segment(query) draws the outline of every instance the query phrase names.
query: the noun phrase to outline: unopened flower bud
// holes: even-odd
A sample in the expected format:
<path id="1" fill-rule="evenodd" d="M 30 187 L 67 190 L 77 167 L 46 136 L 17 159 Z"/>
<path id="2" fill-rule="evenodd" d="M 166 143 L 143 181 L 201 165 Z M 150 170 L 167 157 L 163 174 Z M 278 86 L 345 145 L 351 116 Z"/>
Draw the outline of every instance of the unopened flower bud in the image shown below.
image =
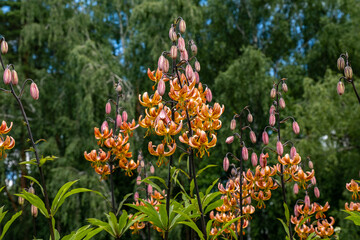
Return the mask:
<path id="1" fill-rule="evenodd" d="M 267 132 L 265 130 L 262 134 L 262 140 L 265 145 L 268 145 L 269 143 L 269 137 Z"/>
<path id="2" fill-rule="evenodd" d="M 294 208 L 294 214 L 297 218 L 299 215 L 299 213 L 297 209 L 297 205 L 295 205 Z"/>
<path id="3" fill-rule="evenodd" d="M 179 25 L 179 29 L 182 34 L 185 33 L 186 29 L 186 24 L 184 20 L 182 19 L 181 18 Z"/>
<path id="4" fill-rule="evenodd" d="M 270 126 L 274 126 L 276 121 L 275 115 L 273 114 L 271 114 L 269 118 L 269 124 Z"/>
<path id="5" fill-rule="evenodd" d="M 345 90 L 345 86 L 342 81 L 339 81 L 337 85 L 337 91 L 338 95 L 343 95 Z"/>
<path id="6" fill-rule="evenodd" d="M 28 190 L 29 193 L 34 194 L 35 194 L 35 190 L 31 185 L 30 188 Z"/>
<path id="7" fill-rule="evenodd" d="M 150 168 L 150 173 L 153 174 L 155 173 L 155 169 L 153 165 L 151 165 Z"/>
<path id="8" fill-rule="evenodd" d="M 32 216 L 36 218 L 38 214 L 38 208 L 36 206 L 32 205 L 31 206 L 31 212 Z"/>
<path id="9" fill-rule="evenodd" d="M 175 42 L 177 39 L 177 35 L 172 25 L 171 28 L 169 30 L 169 37 L 171 41 Z"/>
<path id="10" fill-rule="evenodd" d="M 320 196 L 320 192 L 317 186 L 316 188 L 315 186 L 314 190 L 314 194 L 316 198 L 319 198 Z"/>
<path id="11" fill-rule="evenodd" d="M 280 98 L 279 100 L 279 104 L 280 108 L 284 109 L 286 105 L 285 106 L 285 102 L 283 98 Z"/>
<path id="12" fill-rule="evenodd" d="M 272 88 L 270 94 L 270 96 L 273 100 L 276 96 L 276 89 L 274 88 Z"/>
<path id="13" fill-rule="evenodd" d="M 195 70 L 198 72 L 200 72 L 201 66 L 200 68 L 200 63 L 197 61 L 195 61 Z"/>
<path id="14" fill-rule="evenodd" d="M 23 205 L 24 203 L 24 198 L 20 197 L 18 197 L 18 201 L 19 205 Z"/>
<path id="15" fill-rule="evenodd" d="M 136 192 L 134 194 L 134 201 L 137 202 L 139 198 L 139 194 L 140 193 Z"/>
<path id="16" fill-rule="evenodd" d="M 263 156 L 266 156 L 262 153 L 261 152 L 259 159 L 260 166 L 263 168 L 265 168 L 267 164 L 267 159 Z"/>
<path id="17" fill-rule="evenodd" d="M 8 51 L 8 45 L 6 41 L 4 40 L 2 40 L 1 43 L 1 52 L 2 54 L 6 54 Z"/>
<path id="18" fill-rule="evenodd" d="M 136 183 L 138 185 L 142 184 L 141 183 L 141 176 L 139 176 L 141 175 L 137 176 Z"/>
<path id="19" fill-rule="evenodd" d="M 283 146 L 281 142 L 279 141 L 278 141 L 276 146 L 277 152 L 278 155 L 282 156 L 283 154 Z"/>
<path id="20" fill-rule="evenodd" d="M 162 55 L 161 55 L 158 60 L 158 68 L 160 71 L 164 71 L 164 67 L 165 57 Z"/>
<path id="21" fill-rule="evenodd" d="M 168 59 L 165 58 L 164 64 L 163 68 L 164 66 L 163 72 L 166 73 L 169 71 L 169 63 Z"/>
<path id="22" fill-rule="evenodd" d="M 176 59 L 177 57 L 178 50 L 176 46 L 174 44 L 171 48 L 170 53 L 170 55 L 172 59 Z"/>
<path id="23" fill-rule="evenodd" d="M 257 155 L 254 151 L 251 156 L 251 162 L 254 167 L 258 164 L 258 160 Z"/>
<path id="24" fill-rule="evenodd" d="M 185 42 L 184 38 L 180 37 L 178 40 L 178 48 L 180 52 L 182 52 L 186 50 L 185 47 Z"/>
<path id="25" fill-rule="evenodd" d="M 292 127 L 293 127 L 293 131 L 295 134 L 299 134 L 300 130 L 300 128 L 297 122 L 295 121 L 294 120 Z"/>
<path id="26" fill-rule="evenodd" d="M 310 161 L 308 163 L 309 168 L 312 169 L 314 168 L 313 163 L 314 162 Z"/>
<path id="27" fill-rule="evenodd" d="M 123 111 L 122 114 L 122 118 L 123 122 L 127 122 L 128 116 L 127 112 L 125 111 Z"/>
<path id="28" fill-rule="evenodd" d="M 230 124 L 230 128 L 232 131 L 235 130 L 236 126 L 236 119 L 232 119 Z"/>
<path id="29" fill-rule="evenodd" d="M 229 163 L 230 165 L 229 160 L 226 156 L 223 160 L 223 168 L 225 172 L 228 171 L 229 167 Z"/>
<path id="30" fill-rule="evenodd" d="M 163 96 L 165 92 L 166 88 L 165 83 L 163 79 L 161 79 L 158 84 L 157 89 L 158 92 L 160 96 Z"/>
<path id="31" fill-rule="evenodd" d="M 294 158 L 297 153 L 296 149 L 293 145 L 290 150 L 290 158 L 293 159 L 294 159 Z"/>
<path id="32" fill-rule="evenodd" d="M 31 97 L 35 100 L 38 100 L 39 98 L 39 91 L 37 86 L 36 83 L 32 82 L 34 83 L 31 83 L 30 88 L 30 93 Z"/>
<path id="33" fill-rule="evenodd" d="M 186 76 L 189 81 L 192 79 L 193 74 L 193 70 L 190 64 L 187 64 L 185 71 Z"/>
<path id="34" fill-rule="evenodd" d="M 293 187 L 293 191 L 295 195 L 297 195 L 299 191 L 299 187 L 297 183 L 295 183 Z"/>
<path id="35" fill-rule="evenodd" d="M 116 89 L 117 92 L 121 92 L 122 88 L 120 84 L 117 84 Z"/>
<path id="36" fill-rule="evenodd" d="M 237 171 L 236 168 L 232 168 L 231 170 L 231 174 L 232 176 L 236 176 L 237 175 Z"/>
<path id="37" fill-rule="evenodd" d="M 108 122 L 106 121 L 104 121 L 101 126 L 101 131 L 102 133 L 106 130 L 104 129 L 108 129 L 109 125 L 108 127 Z"/>
<path id="38" fill-rule="evenodd" d="M 226 140 L 227 145 L 228 144 L 231 144 L 234 140 L 234 136 L 229 136 Z"/>
<path id="39" fill-rule="evenodd" d="M 149 183 L 147 187 L 148 195 L 151 195 L 153 190 L 152 184 L 151 186 Z"/>
<path id="40" fill-rule="evenodd" d="M 109 101 L 107 104 L 106 102 L 106 107 L 105 108 L 106 114 L 110 114 L 111 112 L 111 104 Z"/>
<path id="41" fill-rule="evenodd" d="M 122 119 L 120 114 L 118 114 L 116 118 L 116 123 L 117 127 L 121 126 L 122 124 Z"/>
<path id="42" fill-rule="evenodd" d="M 206 90 L 206 95 L 205 95 L 208 102 L 211 102 L 212 100 L 212 93 L 210 89 L 208 87 Z"/>
<path id="43" fill-rule="evenodd" d="M 269 112 L 270 116 L 271 114 L 275 114 L 275 111 L 276 109 L 274 105 L 271 105 L 270 110 L 269 108 Z"/>
<path id="44" fill-rule="evenodd" d="M 185 51 L 180 52 L 180 60 L 183 61 L 181 60 L 188 61 L 188 54 L 187 50 L 183 50 Z"/>
<path id="45" fill-rule="evenodd" d="M 340 57 L 339 57 L 337 61 L 337 66 L 340 71 L 344 69 L 345 65 L 345 61 L 344 58 Z"/>
<path id="46" fill-rule="evenodd" d="M 4 71 L 3 76 L 3 80 L 6 85 L 10 84 L 11 80 L 12 82 L 12 77 L 11 70 L 8 68 L 7 67 Z"/>
<path id="47" fill-rule="evenodd" d="M 144 160 L 142 160 L 140 161 L 140 165 L 143 169 L 145 167 L 145 163 Z"/>
<path id="48" fill-rule="evenodd" d="M 250 123 L 254 122 L 253 121 L 253 117 L 251 113 L 250 112 L 247 116 L 247 121 Z"/>
<path id="49" fill-rule="evenodd" d="M 250 131 L 250 139 L 252 143 L 256 143 L 256 139 L 257 141 L 255 133 L 252 131 Z"/>
<path id="50" fill-rule="evenodd" d="M 18 83 L 18 75 L 16 71 L 14 70 L 11 71 L 12 75 L 12 83 L 13 85 L 17 85 Z"/>
<path id="51" fill-rule="evenodd" d="M 311 183 L 314 185 L 316 185 L 316 181 L 317 183 L 315 176 L 311 179 Z"/>
<path id="52" fill-rule="evenodd" d="M 284 83 L 286 82 L 282 83 L 282 89 L 285 93 L 286 92 L 288 91 L 288 87 L 286 83 Z"/>
<path id="53" fill-rule="evenodd" d="M 352 79 L 353 75 L 353 72 L 351 67 L 350 66 L 346 66 L 344 69 L 344 74 L 347 79 Z"/>
<path id="54" fill-rule="evenodd" d="M 306 195 L 304 200 L 305 206 L 310 207 L 310 197 L 307 195 Z"/>
<path id="55" fill-rule="evenodd" d="M 200 80 L 198 72 L 194 72 L 195 77 L 196 81 L 196 84 L 199 84 Z"/>
<path id="56" fill-rule="evenodd" d="M 242 159 L 246 161 L 248 160 L 248 149 L 244 146 L 242 149 Z"/>
<path id="57" fill-rule="evenodd" d="M 198 48 L 196 48 L 198 47 L 194 44 L 191 45 L 191 50 L 194 56 L 197 55 Z"/>

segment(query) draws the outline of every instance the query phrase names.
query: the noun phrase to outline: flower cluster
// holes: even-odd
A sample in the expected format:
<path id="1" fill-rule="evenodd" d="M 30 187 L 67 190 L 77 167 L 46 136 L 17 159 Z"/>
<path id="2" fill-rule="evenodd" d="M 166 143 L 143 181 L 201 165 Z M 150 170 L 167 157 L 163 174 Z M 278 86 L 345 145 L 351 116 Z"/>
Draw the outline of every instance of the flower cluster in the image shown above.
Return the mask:
<path id="1" fill-rule="evenodd" d="M 11 136 L 5 135 L 8 134 L 11 130 L 13 125 L 12 121 L 9 127 L 5 121 L 2 121 L 2 123 L 0 126 L 0 159 L 5 159 L 7 155 L 5 151 L 8 150 L 12 149 L 15 145 L 15 141 Z"/>
<path id="2" fill-rule="evenodd" d="M 352 200 L 357 201 L 355 200 L 360 200 L 360 187 L 356 180 L 353 179 L 350 181 L 351 182 L 346 184 L 346 189 L 350 192 L 352 192 Z M 347 211 L 351 211 L 360 212 L 360 202 L 350 202 L 350 205 L 349 203 L 345 203 L 345 208 Z"/>

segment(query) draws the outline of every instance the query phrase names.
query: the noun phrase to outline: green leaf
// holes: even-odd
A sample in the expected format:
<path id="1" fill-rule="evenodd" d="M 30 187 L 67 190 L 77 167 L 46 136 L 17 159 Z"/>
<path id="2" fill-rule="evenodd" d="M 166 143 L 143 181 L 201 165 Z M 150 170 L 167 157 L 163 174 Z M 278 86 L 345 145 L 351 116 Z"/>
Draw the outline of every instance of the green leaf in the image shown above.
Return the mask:
<path id="1" fill-rule="evenodd" d="M 52 213 L 55 213 L 58 208 L 58 205 L 61 199 L 66 193 L 70 187 L 78 181 L 79 180 L 75 180 L 75 181 L 68 182 L 63 185 L 59 190 L 56 195 L 52 203 L 51 210 Z"/>
<path id="2" fill-rule="evenodd" d="M 100 220 L 99 220 L 95 218 L 91 218 L 87 219 L 88 222 L 93 225 L 97 226 L 102 229 L 109 233 L 109 234 L 115 238 L 116 237 L 114 232 L 112 230 L 109 224 Z"/>
<path id="3" fill-rule="evenodd" d="M 159 177 L 155 176 L 150 176 L 146 178 L 141 181 L 152 179 L 154 179 L 159 180 L 164 186 L 166 190 L 167 188 L 167 186 L 165 180 Z"/>
<path id="4" fill-rule="evenodd" d="M 215 220 L 213 218 L 211 221 L 210 219 L 207 223 L 206 228 L 207 235 L 210 236 L 210 233 L 213 221 Z"/>
<path id="5" fill-rule="evenodd" d="M 239 220 L 240 219 L 242 218 L 240 217 L 236 217 L 238 218 L 235 218 L 230 221 L 224 225 L 223 226 L 221 230 L 219 231 L 218 232 L 213 238 L 213 239 L 217 239 L 218 236 L 227 228 L 233 223 Z"/>
<path id="6" fill-rule="evenodd" d="M 217 178 L 217 179 L 213 181 L 213 182 L 207 189 L 205 193 L 207 195 L 210 193 L 216 183 L 218 182 L 219 178 Z"/>
<path id="7" fill-rule="evenodd" d="M 96 229 L 95 229 L 88 233 L 87 235 L 84 239 L 84 240 L 88 240 L 90 239 L 99 233 L 103 230 L 102 228 L 98 228 Z"/>
<path id="8" fill-rule="evenodd" d="M 33 165 L 37 165 L 37 163 L 36 159 L 34 159 L 27 161 L 23 161 L 19 163 L 20 165 L 29 164 Z"/>
<path id="9" fill-rule="evenodd" d="M 342 210 L 345 212 L 349 214 L 350 215 L 344 218 L 350 220 L 351 220 L 355 225 L 360 226 L 360 213 L 356 212 L 348 211 L 346 210 Z"/>
<path id="10" fill-rule="evenodd" d="M 186 225 L 190 227 L 197 232 L 197 233 L 200 238 L 200 239 L 205 240 L 204 237 L 203 233 L 200 230 L 196 225 L 195 223 L 191 221 L 192 222 L 183 221 L 178 223 L 181 224 Z"/>
<path id="11" fill-rule="evenodd" d="M 179 159 L 179 163 L 180 163 L 183 157 L 184 156 L 189 154 L 185 152 L 184 152 L 180 155 Z"/>
<path id="12" fill-rule="evenodd" d="M 278 218 L 277 218 L 282 224 L 286 232 L 287 236 L 291 237 L 290 236 L 290 235 L 288 227 L 284 222 L 282 219 Z"/>
<path id="13" fill-rule="evenodd" d="M 39 181 L 34 178 L 30 176 L 23 176 L 26 178 L 32 181 L 33 182 L 35 182 L 40 188 L 42 192 L 42 193 L 44 197 L 44 191 L 42 185 L 38 182 Z"/>
<path id="14" fill-rule="evenodd" d="M 118 226 L 118 231 L 119 233 L 123 233 L 124 227 L 125 227 L 128 220 L 128 215 L 126 211 L 124 210 L 122 214 L 119 219 Z"/>
<path id="15" fill-rule="evenodd" d="M 40 165 L 40 167 L 48 161 L 52 161 L 56 159 L 58 157 L 54 156 L 48 156 L 40 158 L 39 162 L 40 161 L 39 167 Z"/>
<path id="16" fill-rule="evenodd" d="M 124 203 L 132 194 L 133 193 L 128 193 L 130 194 L 126 194 L 123 199 L 120 203 L 118 207 L 118 209 L 116 213 L 116 215 L 117 217 Z"/>
<path id="17" fill-rule="evenodd" d="M 221 206 L 222 205 L 224 201 L 221 199 L 218 200 L 208 205 L 205 209 L 204 214 L 206 214 L 212 210 L 216 208 Z"/>
<path id="18" fill-rule="evenodd" d="M 190 185 L 190 196 L 193 197 L 193 193 L 194 187 L 195 186 L 194 183 L 194 179 L 192 179 Z"/>
<path id="19" fill-rule="evenodd" d="M 4 207 L 3 205 L 0 209 L 0 224 L 7 213 L 7 211 L 3 212 Z"/>
<path id="20" fill-rule="evenodd" d="M 289 225 L 290 221 L 289 211 L 288 207 L 286 203 L 283 203 L 283 205 L 285 210 L 284 214 L 285 212 L 286 222 L 287 220 L 287 225 Z"/>
<path id="21" fill-rule="evenodd" d="M 10 227 L 13 222 L 22 214 L 22 211 L 20 211 L 18 212 L 12 216 L 12 217 L 5 225 L 2 231 L 2 233 L 0 237 L 0 240 L 2 240 L 4 236 Z"/>
<path id="22" fill-rule="evenodd" d="M 111 228 L 115 235 L 116 236 L 120 235 L 119 234 L 118 229 L 118 222 L 116 217 L 114 213 L 112 212 L 110 212 L 107 216 L 109 224 Z"/>
<path id="23" fill-rule="evenodd" d="M 207 165 L 207 166 L 201 169 L 197 172 L 196 177 L 197 177 L 203 172 L 207 169 L 213 167 L 217 167 L 217 165 Z"/>
<path id="24" fill-rule="evenodd" d="M 162 189 L 155 183 L 147 179 L 145 179 L 141 181 L 144 182 L 148 184 L 149 184 L 158 191 L 161 195 L 165 197 L 163 193 L 162 194 Z"/>
<path id="25" fill-rule="evenodd" d="M 4 186 L 0 188 L 0 192 L 2 192 L 2 190 L 6 187 Z"/>
<path id="26" fill-rule="evenodd" d="M 47 211 L 44 203 L 39 197 L 34 194 L 28 192 L 24 190 L 23 190 L 21 194 L 15 194 L 16 196 L 21 197 L 22 197 L 28 201 L 33 205 L 37 207 L 43 215 L 47 218 L 49 218 L 49 215 Z"/>

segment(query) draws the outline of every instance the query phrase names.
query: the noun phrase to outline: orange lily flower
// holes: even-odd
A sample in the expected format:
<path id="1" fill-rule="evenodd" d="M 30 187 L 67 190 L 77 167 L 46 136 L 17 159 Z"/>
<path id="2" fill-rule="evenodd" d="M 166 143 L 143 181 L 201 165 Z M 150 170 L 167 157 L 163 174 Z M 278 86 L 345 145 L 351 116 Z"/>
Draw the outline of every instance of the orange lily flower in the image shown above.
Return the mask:
<path id="1" fill-rule="evenodd" d="M 145 228 L 146 224 L 145 226 L 145 222 L 140 222 L 139 221 L 135 222 L 131 227 L 130 225 L 130 228 L 132 231 L 133 229 L 132 234 L 139 234 L 140 230 L 144 228 Z M 131 214 L 129 214 L 128 218 L 130 219 L 134 216 Z M 137 220 L 135 219 L 139 216 L 137 216 L 132 220 Z"/>
<path id="2" fill-rule="evenodd" d="M 84 155 L 85 159 L 91 162 L 92 166 L 101 166 L 103 165 L 109 160 L 110 156 L 110 152 L 105 152 L 101 149 L 100 148 L 98 154 L 96 150 L 93 150 L 89 153 L 88 154 L 85 150 Z"/>
<path id="3" fill-rule="evenodd" d="M 141 97 L 141 94 L 139 94 L 139 101 L 142 106 L 150 108 L 155 106 L 159 104 L 162 100 L 162 98 L 159 94 L 157 90 L 156 90 L 152 98 L 149 98 L 149 96 L 147 92 L 145 92 Z M 141 99 L 142 96 L 142 101 Z"/>
<path id="4" fill-rule="evenodd" d="M 304 240 L 307 239 L 308 236 L 315 231 L 313 225 L 310 226 L 310 227 L 305 224 L 301 225 L 303 226 L 296 225 L 295 230 L 298 235 L 300 238 L 300 240 Z"/>
<path id="5" fill-rule="evenodd" d="M 328 237 L 334 234 L 334 230 L 333 226 L 335 222 L 334 218 L 332 217 L 330 217 L 331 221 L 330 223 L 325 219 L 326 220 L 318 221 L 317 223 L 317 227 L 315 229 L 316 234 L 321 237 Z"/>
<path id="6" fill-rule="evenodd" d="M 176 127 L 176 123 L 172 121 L 171 120 L 169 128 L 166 127 L 164 123 L 164 121 L 158 121 L 157 126 L 156 124 L 155 130 L 156 134 L 160 136 L 165 136 L 164 143 L 169 143 L 174 142 L 174 141 L 171 136 L 176 135 L 181 131 L 182 127 L 183 126 L 182 121 Z"/>
<path id="7" fill-rule="evenodd" d="M 141 127 L 143 128 L 147 128 L 149 130 L 147 130 L 145 135 L 144 138 L 151 135 L 151 134 L 154 130 L 154 121 L 152 120 L 147 116 L 146 115 L 144 119 L 142 119 L 142 114 L 139 118 L 138 122 Z"/>
<path id="8" fill-rule="evenodd" d="M 109 148 L 111 148 L 111 152 L 116 156 L 115 158 L 119 160 L 123 160 L 127 158 L 131 158 L 132 156 L 132 152 L 129 152 L 130 147 L 130 143 L 127 143 L 129 138 L 129 135 L 123 136 L 120 132 L 116 140 L 113 138 L 112 137 L 108 139 L 104 142 L 104 145 Z"/>
<path id="9" fill-rule="evenodd" d="M 305 216 L 306 217 L 314 214 L 315 212 L 315 208 L 314 204 L 309 205 L 311 206 L 304 205 L 300 204 L 302 205 L 296 205 L 295 207 L 298 213 Z"/>
<path id="10" fill-rule="evenodd" d="M 120 168 L 121 168 L 126 171 L 125 175 L 128 175 L 130 177 L 133 175 L 132 170 L 138 169 L 136 168 L 139 166 L 139 162 L 138 160 L 135 164 L 134 160 L 126 161 L 128 160 L 120 160 L 119 163 Z"/>
<path id="11" fill-rule="evenodd" d="M 158 201 L 162 199 L 164 199 L 165 194 L 165 190 L 164 189 L 162 193 L 161 193 L 156 190 L 155 189 L 153 194 L 151 194 L 151 196 L 152 198 L 158 200 Z"/>
<path id="12" fill-rule="evenodd" d="M 13 123 L 12 121 L 9 127 L 8 127 L 6 122 L 3 120 L 1 125 L 0 126 L 0 135 L 5 134 L 7 134 L 12 129 Z"/>
<path id="13" fill-rule="evenodd" d="M 265 201 L 269 200 L 271 197 L 271 191 L 269 190 L 264 193 L 261 189 L 260 191 L 256 193 L 257 192 L 253 191 L 251 192 L 251 196 L 254 200 L 258 201 L 257 207 L 260 209 L 264 208 L 262 207 L 266 208 L 266 206 L 264 202 Z"/>
<path id="14" fill-rule="evenodd" d="M 199 130 L 199 128 L 196 132 L 196 134 L 189 139 L 189 145 L 194 148 L 198 149 L 198 151 L 197 156 L 199 152 L 200 154 L 200 158 L 202 158 L 205 152 L 209 155 L 208 149 L 213 147 L 216 145 L 217 139 L 215 135 L 216 134 L 212 134 L 212 139 L 210 142 L 209 140 L 205 132 L 206 131 Z"/>
<path id="15" fill-rule="evenodd" d="M 311 172 L 307 171 L 306 173 L 303 171 L 301 167 L 300 166 L 298 172 L 294 174 L 293 172 L 292 176 L 293 180 L 299 182 L 303 188 L 304 189 L 306 189 L 306 182 L 311 180 L 313 177 L 315 173 L 313 169 L 312 170 Z"/>
<path id="16" fill-rule="evenodd" d="M 1 138 L 0 139 L 0 159 L 2 158 L 6 158 L 7 154 L 6 155 L 5 150 L 9 150 L 13 148 L 15 145 L 15 141 L 12 137 L 8 136 L 6 136 L 5 141 Z"/>
<path id="17" fill-rule="evenodd" d="M 162 70 L 161 72 L 158 68 L 155 75 L 155 71 L 152 71 L 148 68 L 147 72 L 148 76 L 150 79 L 151 80 L 155 82 L 154 87 L 153 85 L 152 89 L 155 90 L 155 87 L 159 81 L 160 81 L 163 76 Z M 163 78 L 163 79 L 165 82 L 169 80 L 168 78 Z"/>
<path id="18" fill-rule="evenodd" d="M 327 203 L 323 206 L 320 205 L 316 203 L 314 203 L 316 214 L 316 219 L 317 219 L 324 218 L 322 219 L 326 218 L 326 215 L 323 213 L 329 210 L 330 206 L 328 202 L 325 202 Z"/>
<path id="19" fill-rule="evenodd" d="M 355 211 L 360 212 L 360 203 L 356 203 L 352 202 L 350 204 L 350 208 L 348 203 L 345 203 L 345 209 L 348 211 Z"/>
<path id="20" fill-rule="evenodd" d="M 159 157 L 157 162 L 157 166 L 160 167 L 166 158 L 167 157 L 173 154 L 175 154 L 174 153 L 176 149 L 176 143 L 173 143 L 173 146 L 167 145 L 169 149 L 168 153 L 167 151 L 166 153 L 164 149 L 164 144 L 159 144 L 156 149 L 156 152 L 154 149 L 155 146 L 153 146 L 151 140 L 148 145 L 148 149 L 150 154 Z M 167 160 L 165 163 L 166 166 L 167 162 Z"/>
<path id="21" fill-rule="evenodd" d="M 110 173 L 110 169 L 108 165 L 103 165 L 105 166 L 97 166 L 94 168 L 95 172 L 99 174 L 100 176 L 101 174 L 101 178 L 99 179 L 103 180 L 106 179 L 107 175 L 111 174 Z"/>
<path id="22" fill-rule="evenodd" d="M 95 126 L 94 131 L 95 139 L 100 140 L 96 143 L 100 146 L 103 146 L 104 141 L 108 138 L 112 136 L 113 132 L 111 128 L 109 132 L 109 129 L 106 127 L 102 134 L 99 129 L 100 128 L 96 128 Z"/>
<path id="23" fill-rule="evenodd" d="M 295 158 L 291 159 L 290 158 L 289 154 L 287 154 L 283 157 L 278 156 L 278 160 L 281 164 L 285 166 L 289 164 L 290 165 L 297 165 L 301 162 L 301 158 L 299 154 L 298 153 L 293 157 Z"/>
<path id="24" fill-rule="evenodd" d="M 131 123 L 126 123 L 128 122 L 123 121 L 121 126 L 120 127 L 120 132 L 123 132 L 125 136 L 128 135 L 133 136 L 133 130 L 134 130 L 139 127 L 139 124 L 136 124 L 134 118 Z"/>
<path id="25" fill-rule="evenodd" d="M 353 200 L 357 200 L 358 197 L 360 200 L 360 196 L 359 194 L 360 188 L 358 184 L 359 183 L 356 183 L 352 178 L 351 182 L 346 184 L 346 187 L 348 191 L 353 192 L 352 197 Z"/>

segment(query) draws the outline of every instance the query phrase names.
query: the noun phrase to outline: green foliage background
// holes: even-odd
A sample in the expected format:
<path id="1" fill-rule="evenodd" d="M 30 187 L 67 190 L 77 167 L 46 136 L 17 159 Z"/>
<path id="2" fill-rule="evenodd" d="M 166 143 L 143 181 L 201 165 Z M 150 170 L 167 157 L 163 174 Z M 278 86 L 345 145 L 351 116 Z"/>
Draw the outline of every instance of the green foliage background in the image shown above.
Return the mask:
<path id="1" fill-rule="evenodd" d="M 360 70 L 359 14 L 360 2 L 356 0 L 291 1 L 181 0 L 116 0 L 91 1 L 51 0 L 11 1 L 6 0 L 0 2 L 0 34 L 4 35 L 9 44 L 9 52 L 5 57 L 5 62 L 14 64 L 21 79 L 32 78 L 37 82 L 40 90 L 40 99 L 36 103 L 25 93 L 25 107 L 30 118 L 35 137 L 47 139 L 40 149 L 43 155 L 56 155 L 60 158 L 46 166 L 46 179 L 52 198 L 63 183 L 80 178 L 79 186 L 94 189 L 109 195 L 108 183 L 100 180 L 83 157 L 83 152 L 94 148 L 93 127 L 99 127 L 106 116 L 104 109 L 106 101 L 114 95 L 113 82 L 120 78 L 126 83 L 124 90 L 127 101 L 120 104 L 128 111 L 130 119 L 137 118 L 143 112 L 137 101 L 138 94 L 150 90 L 151 84 L 146 75 L 147 68 L 154 70 L 161 52 L 170 48 L 168 30 L 172 20 L 179 16 L 183 17 L 187 24 L 187 37 L 194 39 L 199 49 L 198 58 L 201 64 L 200 80 L 212 89 L 215 100 L 226 106 L 222 119 L 223 128 L 218 134 L 218 145 L 209 156 L 196 163 L 198 169 L 209 164 L 221 165 L 225 152 L 237 150 L 224 144 L 226 137 L 230 134 L 229 123 L 234 113 L 249 105 L 254 117 L 254 129 L 260 141 L 262 131 L 268 120 L 268 110 L 271 103 L 269 93 L 274 80 L 284 77 L 288 78 L 289 91 L 286 95 L 286 115 L 293 115 L 301 126 L 301 135 L 295 137 L 287 123 L 283 130 L 285 138 L 293 140 L 303 158 L 310 156 L 314 164 L 321 195 L 319 202 L 323 204 L 328 200 L 332 208 L 329 214 L 336 217 L 336 225 L 341 227 L 341 239 L 356 239 L 360 237 L 360 232 L 351 222 L 343 220 L 345 216 L 340 210 L 351 197 L 345 190 L 345 183 L 359 177 L 360 155 L 360 107 L 350 86 L 346 85 L 345 95 L 340 97 L 336 93 L 336 85 L 339 75 L 336 68 L 336 60 L 340 53 L 348 50 L 355 75 L 356 86 L 360 88 L 357 74 Z M 13 99 L 8 94 L 0 94 L 0 120 L 13 121 L 14 127 L 11 133 L 15 137 L 16 147 L 5 162 L 0 162 L 1 185 L 7 184 L 9 193 L 0 197 L 0 205 L 5 205 L 12 211 L 20 209 L 13 195 L 30 184 L 20 176 L 27 173 L 37 177 L 37 169 L 21 167 L 17 164 L 30 157 L 25 152 L 29 145 L 20 114 Z M 99 197 L 88 194 L 81 194 L 71 198 L 62 208 L 57 218 L 58 228 L 63 235 L 85 224 L 85 219 L 91 217 L 105 219 L 104 213 L 110 209 Z M 285 237 L 281 225 L 273 219 L 283 216 L 280 193 L 275 193 L 265 209 L 256 212 L 249 228 L 249 239 L 277 239 Z M 22 216 L 7 235 L 7 239 L 32 239 L 33 225 L 28 204 Z M 116 177 L 116 197 L 119 201 L 125 193 L 135 191 L 135 177 L 129 178 L 119 172 Z M 147 139 L 143 139 L 143 130 L 138 130 L 132 145 L 134 156 L 142 149 L 146 160 L 156 162 L 147 152 Z M 199 185 L 204 190 L 218 175 L 225 181 L 227 176 L 220 167 L 209 170 L 199 178 Z M 47 238 L 46 224 L 42 216 L 36 220 L 37 237 Z M 172 239 L 180 239 L 182 229 L 178 229 L 172 233 Z M 293 196 L 289 188 L 291 207 L 299 196 Z M 155 169 L 159 175 L 165 177 L 165 168 Z M 254 146 L 260 154 L 261 142 Z M 131 237 L 142 239 L 143 235 Z M 182 168 L 187 166 L 181 161 Z"/>

